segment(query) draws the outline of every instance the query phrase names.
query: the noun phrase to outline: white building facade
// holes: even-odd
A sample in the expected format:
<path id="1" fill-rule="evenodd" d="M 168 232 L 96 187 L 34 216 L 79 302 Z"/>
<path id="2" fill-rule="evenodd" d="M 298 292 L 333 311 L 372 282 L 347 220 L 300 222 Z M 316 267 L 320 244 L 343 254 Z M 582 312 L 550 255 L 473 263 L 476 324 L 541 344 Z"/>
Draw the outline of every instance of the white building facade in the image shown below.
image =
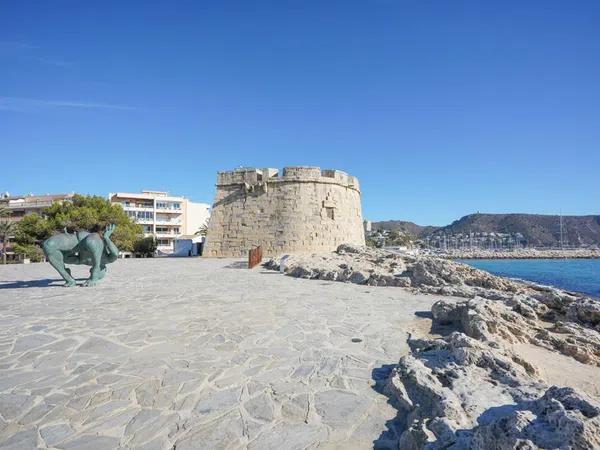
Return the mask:
<path id="1" fill-rule="evenodd" d="M 118 192 L 109 194 L 110 203 L 120 204 L 133 221 L 143 226 L 145 236 L 154 236 L 157 241 L 159 252 L 168 254 L 173 253 L 176 237 L 183 235 L 192 235 L 208 222 L 210 215 L 210 205 L 205 203 L 195 203 L 184 197 L 178 196 L 170 196 L 168 192 L 144 190 L 140 193 L 128 193 Z"/>
<path id="2" fill-rule="evenodd" d="M 0 196 L 0 206 L 4 206 L 10 211 L 10 215 L 6 220 L 13 221 L 20 221 L 25 215 L 33 213 L 43 216 L 45 209 L 49 207 L 54 203 L 58 202 L 60 203 L 73 201 L 74 193 L 66 194 L 56 194 L 34 195 L 33 194 L 12 196 L 8 193 L 5 193 Z"/>

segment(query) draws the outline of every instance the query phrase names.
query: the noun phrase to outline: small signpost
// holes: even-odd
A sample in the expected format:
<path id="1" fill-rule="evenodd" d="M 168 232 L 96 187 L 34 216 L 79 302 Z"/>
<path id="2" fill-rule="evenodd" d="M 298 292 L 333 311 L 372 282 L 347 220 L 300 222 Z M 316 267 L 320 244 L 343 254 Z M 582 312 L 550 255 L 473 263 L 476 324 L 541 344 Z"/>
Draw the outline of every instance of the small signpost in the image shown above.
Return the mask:
<path id="1" fill-rule="evenodd" d="M 262 261 L 262 250 L 261 246 L 259 246 L 255 248 L 250 250 L 249 253 L 248 264 L 248 268 L 251 269 L 257 265 Z"/>

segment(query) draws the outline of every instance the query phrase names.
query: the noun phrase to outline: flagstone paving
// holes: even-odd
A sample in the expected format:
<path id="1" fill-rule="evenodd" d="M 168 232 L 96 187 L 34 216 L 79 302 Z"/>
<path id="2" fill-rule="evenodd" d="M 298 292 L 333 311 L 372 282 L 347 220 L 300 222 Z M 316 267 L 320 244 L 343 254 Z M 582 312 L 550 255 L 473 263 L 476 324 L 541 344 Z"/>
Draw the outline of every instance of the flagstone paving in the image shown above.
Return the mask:
<path id="1" fill-rule="evenodd" d="M 259 268 L 246 270 L 238 260 L 186 258 L 172 259 L 121 260 L 110 266 L 108 276 L 95 288 L 63 288 L 57 275 L 48 264 L 0 266 L 0 449 L 58 448 L 71 450 L 125 448 L 154 449 L 211 449 L 398 448 L 392 423 L 396 413 L 376 384 L 407 349 L 407 333 L 427 332 L 428 320 L 415 317 L 415 311 L 428 311 L 436 297 L 410 294 L 399 288 L 380 288 L 291 278 Z M 73 273 L 83 279 L 87 274 L 84 267 L 73 267 Z"/>

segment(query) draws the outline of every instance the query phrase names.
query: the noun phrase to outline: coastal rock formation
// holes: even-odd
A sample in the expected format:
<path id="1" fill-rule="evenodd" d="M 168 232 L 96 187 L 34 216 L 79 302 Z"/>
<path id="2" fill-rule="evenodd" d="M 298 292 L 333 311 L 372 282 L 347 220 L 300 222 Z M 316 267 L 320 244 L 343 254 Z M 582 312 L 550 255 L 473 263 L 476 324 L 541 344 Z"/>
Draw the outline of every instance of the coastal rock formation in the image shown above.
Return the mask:
<path id="1" fill-rule="evenodd" d="M 451 295 L 469 297 L 478 293 L 477 288 L 515 293 L 523 290 L 523 285 L 462 264 L 440 258 L 403 255 L 379 249 L 342 244 L 332 253 L 305 255 L 294 254 L 274 258 L 266 263 L 266 267 L 279 270 L 282 263 L 286 274 L 297 277 L 346 281 L 377 286 L 390 286 L 413 287 L 428 293 L 443 293 L 441 289 L 462 289 Z"/>
<path id="2" fill-rule="evenodd" d="M 546 306 L 540 303 L 536 304 L 526 297 L 517 297 L 505 302 L 477 297 L 473 299 L 458 303 L 445 300 L 438 301 L 432 308 L 432 316 L 436 323 L 444 325 L 452 325 L 459 328 L 470 337 L 490 342 L 496 341 L 500 338 L 510 343 L 529 343 L 565 354 L 572 357 L 582 363 L 600 366 L 600 335 L 597 331 L 588 329 L 574 322 L 557 322 L 550 324 L 538 319 L 538 313 L 544 313 Z"/>
<path id="3" fill-rule="evenodd" d="M 600 407 L 596 402 L 570 388 L 549 387 L 536 379 L 534 370 L 526 363 L 504 348 L 498 348 L 469 337 L 459 332 L 455 332 L 443 339 L 410 341 L 414 352 L 402 358 L 388 380 L 387 390 L 398 406 L 402 432 L 399 443 L 399 449 L 517 449 L 562 448 L 592 449 L 600 447 Z"/>
<path id="4" fill-rule="evenodd" d="M 564 448 L 592 449 L 600 447 L 600 405 L 594 400 L 567 387 L 548 386 L 539 379 L 536 368 L 510 349 L 510 343 L 530 341 L 546 347 L 549 342 L 539 336 L 543 329 L 531 317 L 525 317 L 502 302 L 478 298 L 464 302 L 438 301 L 431 308 L 434 326 L 452 326 L 455 331 L 440 339 L 416 339 L 410 341 L 412 353 L 402 358 L 388 379 L 387 390 L 398 406 L 402 432 L 398 448 L 455 449 L 511 449 Z M 589 355 L 599 348 L 597 341 L 585 347 L 580 341 L 574 347 L 584 349 L 573 355 L 583 362 L 589 362 Z M 571 335 L 581 339 L 581 329 Z"/>
<path id="5" fill-rule="evenodd" d="M 470 298 L 478 295 L 486 298 L 497 299 L 502 298 L 506 299 L 518 294 L 528 295 L 560 309 L 583 297 L 553 288 L 520 282 L 493 275 L 487 272 L 459 263 L 438 257 L 401 254 L 379 249 L 343 244 L 334 252 L 300 255 L 295 254 L 275 257 L 264 264 L 268 268 L 279 271 L 282 266 L 287 275 L 295 277 L 346 281 L 377 286 L 392 286 L 411 287 L 423 293 L 450 295 Z"/>

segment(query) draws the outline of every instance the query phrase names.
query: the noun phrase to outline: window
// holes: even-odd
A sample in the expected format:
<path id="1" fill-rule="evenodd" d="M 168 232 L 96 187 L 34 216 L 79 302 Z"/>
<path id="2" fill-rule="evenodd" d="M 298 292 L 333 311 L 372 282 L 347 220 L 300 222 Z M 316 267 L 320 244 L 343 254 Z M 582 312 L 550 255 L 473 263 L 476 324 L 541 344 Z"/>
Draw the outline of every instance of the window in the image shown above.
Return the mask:
<path id="1" fill-rule="evenodd" d="M 178 202 L 173 202 L 157 201 L 156 206 L 157 209 L 167 209 L 171 210 L 180 209 L 182 205 Z"/>
<path id="2" fill-rule="evenodd" d="M 132 219 L 135 221 L 146 220 L 152 220 L 154 216 L 153 212 L 145 211 L 126 211 L 127 215 Z"/>
<path id="3" fill-rule="evenodd" d="M 328 219 L 334 220 L 334 208 L 332 207 L 326 207 L 326 215 Z"/>
<path id="4" fill-rule="evenodd" d="M 153 218 L 153 214 L 152 212 L 144 211 L 137 211 L 136 214 L 136 218 L 139 220 L 152 220 Z"/>

